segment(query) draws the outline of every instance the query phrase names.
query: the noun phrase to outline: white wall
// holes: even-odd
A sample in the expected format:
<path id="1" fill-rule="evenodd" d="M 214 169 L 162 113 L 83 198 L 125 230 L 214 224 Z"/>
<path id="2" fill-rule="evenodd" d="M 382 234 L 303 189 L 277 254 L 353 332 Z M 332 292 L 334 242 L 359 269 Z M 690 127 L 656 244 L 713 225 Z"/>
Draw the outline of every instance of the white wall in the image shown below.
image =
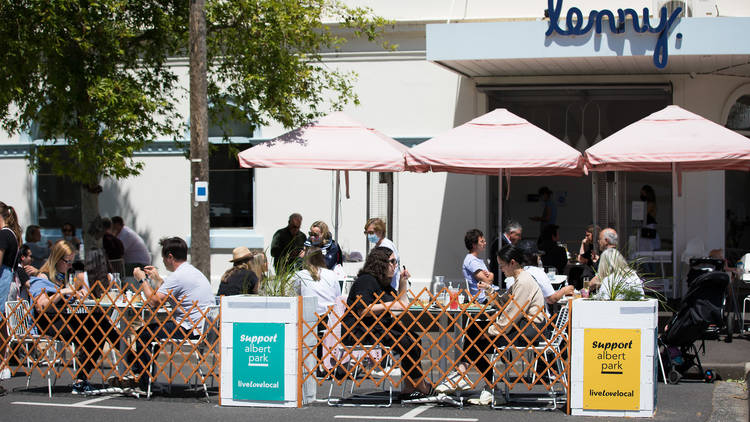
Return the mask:
<path id="1" fill-rule="evenodd" d="M 28 170 L 28 163 L 25 158 L 20 157 L 9 159 L 0 159 L 0 180 L 2 180 L 2 187 L 0 191 L 0 200 L 8 205 L 13 206 L 19 219 L 19 224 L 24 228 L 31 223 L 32 219 L 31 211 L 33 207 L 32 200 L 32 178 Z"/>

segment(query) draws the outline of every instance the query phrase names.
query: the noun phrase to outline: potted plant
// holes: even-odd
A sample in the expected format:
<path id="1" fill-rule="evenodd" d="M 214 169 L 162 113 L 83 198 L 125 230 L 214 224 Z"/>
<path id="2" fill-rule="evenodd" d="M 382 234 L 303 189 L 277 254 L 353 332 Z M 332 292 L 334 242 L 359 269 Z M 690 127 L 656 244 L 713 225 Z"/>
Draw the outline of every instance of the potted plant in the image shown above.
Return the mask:
<path id="1" fill-rule="evenodd" d="M 658 315 L 658 300 L 644 296 L 643 279 L 639 274 L 637 262 L 627 263 L 619 252 L 615 251 L 601 261 L 597 276 L 601 281 L 599 292 L 588 299 L 571 301 L 571 413 L 575 415 L 644 417 L 653 416 L 656 402 L 656 375 L 658 351 L 656 342 Z"/>
<path id="2" fill-rule="evenodd" d="M 297 269 L 296 259 L 281 264 L 276 274 L 262 275 L 258 295 L 223 296 L 221 306 L 221 375 L 220 404 L 234 406 L 291 407 L 315 401 L 317 385 L 314 378 L 308 378 L 302 389 L 302 396 L 298 398 L 297 389 L 299 361 L 298 333 L 300 320 L 304 320 L 308 326 L 315 326 L 317 322 L 316 309 L 317 299 L 313 297 L 300 297 L 296 295 L 294 276 Z M 315 367 L 315 362 L 307 362 L 306 367 Z"/>

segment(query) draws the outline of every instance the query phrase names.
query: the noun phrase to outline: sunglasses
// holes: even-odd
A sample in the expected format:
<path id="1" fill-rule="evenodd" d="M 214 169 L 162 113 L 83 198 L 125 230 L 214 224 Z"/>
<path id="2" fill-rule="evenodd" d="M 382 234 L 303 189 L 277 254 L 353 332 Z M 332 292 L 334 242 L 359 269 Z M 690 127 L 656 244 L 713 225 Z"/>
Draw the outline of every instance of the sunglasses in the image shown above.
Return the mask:
<path id="1" fill-rule="evenodd" d="M 310 232 L 308 233 L 309 237 L 319 237 L 320 235 L 316 233 L 312 232 Z"/>
<path id="2" fill-rule="evenodd" d="M 388 262 L 393 265 L 397 264 L 398 261 L 394 258 L 393 259 L 389 259 Z"/>
<path id="3" fill-rule="evenodd" d="M 373 231 L 364 231 L 364 234 L 368 235 L 375 234 L 375 232 Z"/>
<path id="4" fill-rule="evenodd" d="M 60 258 L 62 259 L 60 260 L 66 264 L 71 264 L 72 262 L 72 260 L 68 260 L 64 258 Z"/>

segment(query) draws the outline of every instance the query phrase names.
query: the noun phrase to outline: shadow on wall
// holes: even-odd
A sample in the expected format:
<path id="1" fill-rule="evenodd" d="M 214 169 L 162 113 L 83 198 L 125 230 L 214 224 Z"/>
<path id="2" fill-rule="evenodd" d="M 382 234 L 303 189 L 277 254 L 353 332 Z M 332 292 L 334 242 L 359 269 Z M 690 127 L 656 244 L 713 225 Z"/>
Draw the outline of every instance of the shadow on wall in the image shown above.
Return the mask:
<path id="1" fill-rule="evenodd" d="M 485 191 L 478 192 L 477 188 L 485 185 L 477 180 L 476 176 L 448 173 L 446 177 L 442 208 L 433 267 L 433 275 L 445 275 L 445 283 L 453 282 L 453 286 L 465 284 L 462 272 L 462 264 L 467 251 L 464 245 L 464 235 L 469 229 L 476 228 L 486 232 L 484 219 L 480 218 L 481 222 L 476 217 L 486 215 L 486 209 L 477 210 L 476 207 L 485 207 Z M 464 124 L 484 112 L 477 109 L 477 97 L 475 84 L 465 77 L 460 77 L 458 81 L 453 122 L 453 127 Z M 430 284 L 434 283 L 434 277 Z"/>
<path id="2" fill-rule="evenodd" d="M 150 247 L 152 243 L 151 234 L 138 225 L 138 212 L 133 206 L 133 201 L 131 201 L 129 192 L 124 192 L 120 184 L 113 180 L 108 179 L 102 182 L 103 191 L 100 195 L 99 202 L 100 215 L 103 217 L 112 217 L 118 215 L 122 217 L 126 225 L 139 234 L 153 255 L 153 251 L 151 251 Z"/>

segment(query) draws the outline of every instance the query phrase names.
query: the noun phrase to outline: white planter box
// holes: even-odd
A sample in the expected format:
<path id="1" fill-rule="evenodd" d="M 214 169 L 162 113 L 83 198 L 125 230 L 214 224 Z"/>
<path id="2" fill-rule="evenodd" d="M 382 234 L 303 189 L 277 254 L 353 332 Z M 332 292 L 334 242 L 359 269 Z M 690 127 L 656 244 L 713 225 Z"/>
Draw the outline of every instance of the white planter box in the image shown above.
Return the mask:
<path id="1" fill-rule="evenodd" d="M 298 297 L 228 296 L 221 299 L 221 365 L 220 406 L 297 407 L 298 335 Z M 318 321 L 314 314 L 318 298 L 305 296 L 302 300 L 302 319 L 312 327 Z M 310 377 L 302 387 L 302 405 L 314 402 L 317 388 L 316 380 Z M 315 357 L 309 357 L 305 367 L 312 368 L 315 364 Z M 315 343 L 315 337 L 308 336 L 307 343 Z"/>
<path id="2" fill-rule="evenodd" d="M 656 341 L 658 314 L 658 302 L 654 298 L 638 302 L 615 301 L 576 300 L 572 303 L 571 316 L 571 410 L 572 415 L 646 417 L 653 417 L 656 401 L 656 370 L 657 366 Z"/>

